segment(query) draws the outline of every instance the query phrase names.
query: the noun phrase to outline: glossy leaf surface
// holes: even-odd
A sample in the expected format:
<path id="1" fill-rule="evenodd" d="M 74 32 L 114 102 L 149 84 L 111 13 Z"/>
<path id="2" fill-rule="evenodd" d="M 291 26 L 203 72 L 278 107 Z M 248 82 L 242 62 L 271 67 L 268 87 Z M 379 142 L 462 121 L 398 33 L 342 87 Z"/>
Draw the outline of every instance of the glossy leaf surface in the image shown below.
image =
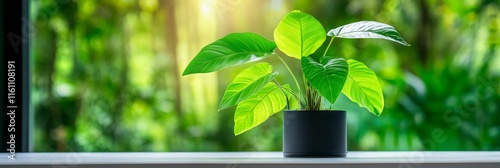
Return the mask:
<path id="1" fill-rule="evenodd" d="M 349 66 L 348 76 L 342 91 L 350 100 L 356 103 L 360 106 L 367 109 L 374 114 L 378 116 L 382 113 L 384 106 L 384 100 L 382 90 L 379 83 L 378 79 L 375 73 L 364 64 L 361 62 L 352 59 L 348 59 L 347 62 Z"/>
<path id="2" fill-rule="evenodd" d="M 348 72 L 348 66 L 346 61 L 342 58 L 333 58 L 326 56 L 321 58 L 321 62 L 316 62 L 312 57 L 306 57 L 302 58 L 301 64 L 303 72 L 307 80 L 311 85 L 315 89 L 324 97 L 331 103 L 334 103 L 341 91 L 345 83 Z"/>
<path id="3" fill-rule="evenodd" d="M 273 50 L 276 48 L 275 43 L 266 39 L 263 37 L 254 33 L 232 33 L 204 47 L 193 59 L 188 65 L 182 76 L 197 73 L 204 73 L 213 72 L 228 67 L 261 60 L 274 54 Z"/>
<path id="4" fill-rule="evenodd" d="M 287 14 L 281 21 L 276 28 L 274 32 L 274 38 L 279 49 L 287 55 L 294 58 L 301 59 L 301 57 L 306 57 L 311 54 L 315 52 L 322 44 L 326 38 L 326 33 L 321 23 L 312 16 L 306 13 L 296 10 Z"/>
<path id="5" fill-rule="evenodd" d="M 226 90 L 219 106 L 219 110 L 220 110 L 236 105 L 242 101 L 268 84 L 279 72 L 272 72 L 273 69 L 271 65 L 267 63 L 260 63 L 255 65 L 240 72 L 235 78 L 229 85 Z"/>
<path id="6" fill-rule="evenodd" d="M 238 135 L 255 127 L 260 124 L 266 120 L 272 115 L 284 109 L 286 105 L 286 99 L 283 93 L 278 86 L 274 83 L 270 82 L 263 88 L 245 100 L 239 103 L 236 109 L 234 117 L 235 124 L 234 127 L 234 134 Z M 288 85 L 283 87 L 289 87 Z"/>
<path id="7" fill-rule="evenodd" d="M 387 24 L 382 23 L 373 21 L 360 21 L 356 22 L 342 26 L 336 28 L 329 31 L 327 35 L 330 36 L 342 38 L 375 38 L 389 40 L 403 45 L 410 46 L 393 27 Z"/>

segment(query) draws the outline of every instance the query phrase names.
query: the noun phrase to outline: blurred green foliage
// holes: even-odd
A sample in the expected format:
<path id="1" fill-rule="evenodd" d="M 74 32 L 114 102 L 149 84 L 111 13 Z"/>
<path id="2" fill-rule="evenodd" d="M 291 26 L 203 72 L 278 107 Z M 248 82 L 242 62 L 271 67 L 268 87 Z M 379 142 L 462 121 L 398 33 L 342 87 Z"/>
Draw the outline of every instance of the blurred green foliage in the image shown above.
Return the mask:
<path id="1" fill-rule="evenodd" d="M 32 67 L 32 101 L 35 129 L 35 151 L 227 151 L 282 150 L 282 114 L 278 113 L 260 126 L 237 137 L 233 135 L 233 108 L 217 112 L 217 105 L 227 85 L 245 66 L 232 68 L 211 75 L 203 74 L 180 78 L 180 72 L 203 46 L 231 32 L 256 32 L 270 39 L 278 22 L 287 12 L 296 9 L 309 13 L 317 18 L 327 30 L 348 23 L 361 20 L 373 20 L 393 25 L 412 46 L 407 47 L 381 40 L 357 40 L 335 39 L 328 55 L 360 59 L 378 75 L 384 92 L 386 106 L 382 115 L 377 117 L 367 112 L 341 95 L 333 107 L 348 110 L 348 150 L 500 150 L 500 30 L 500 3 L 494 0 L 455 1 L 451 0 L 392 0 L 376 1 L 354 0 L 347 1 L 271 0 L 151 0 L 131 1 L 91 0 L 79 1 L 57 0 L 34 0 L 29 4 L 34 35 L 31 45 Z M 284 67 L 274 66 L 281 74 L 276 78 L 282 83 L 294 83 Z M 285 57 L 297 74 L 299 63 Z M 318 55 L 324 52 L 325 45 L 318 50 Z M 269 58 L 268 62 L 277 63 L 277 59 Z"/>

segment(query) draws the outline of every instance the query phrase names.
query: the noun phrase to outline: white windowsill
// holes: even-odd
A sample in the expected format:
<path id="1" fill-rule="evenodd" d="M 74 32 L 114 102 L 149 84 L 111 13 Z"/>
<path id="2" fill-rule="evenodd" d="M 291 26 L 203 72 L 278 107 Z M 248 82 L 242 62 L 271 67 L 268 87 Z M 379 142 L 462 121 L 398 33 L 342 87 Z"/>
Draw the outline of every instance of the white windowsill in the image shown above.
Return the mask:
<path id="1" fill-rule="evenodd" d="M 294 167 L 296 166 L 303 167 L 307 166 L 324 167 L 365 167 L 368 165 L 378 167 L 412 168 L 421 167 L 472 167 L 476 168 L 485 167 L 500 167 L 500 152 L 426 152 L 417 151 L 413 152 L 349 152 L 347 158 L 284 158 L 281 152 L 176 152 L 154 153 L 149 152 L 141 153 L 16 153 L 16 160 L 9 160 L 6 153 L 0 154 L 0 167 L 27 167 L 31 166 L 36 167 L 108 167 L 142 167 L 146 166 L 151 167 L 189 167 L 195 165 L 198 167 L 216 167 L 231 168 L 264 167 L 271 165 L 279 167 L 290 166 Z"/>

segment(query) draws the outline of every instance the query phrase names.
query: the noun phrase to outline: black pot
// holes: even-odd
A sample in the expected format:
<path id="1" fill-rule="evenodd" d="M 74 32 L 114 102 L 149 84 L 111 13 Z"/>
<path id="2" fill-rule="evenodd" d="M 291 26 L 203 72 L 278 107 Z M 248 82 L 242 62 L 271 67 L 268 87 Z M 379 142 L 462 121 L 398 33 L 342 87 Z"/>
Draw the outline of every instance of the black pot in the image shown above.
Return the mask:
<path id="1" fill-rule="evenodd" d="M 283 152 L 285 157 L 345 157 L 347 152 L 346 133 L 346 111 L 335 110 L 327 111 L 314 111 L 303 110 L 299 111 L 284 111 L 284 127 Z"/>

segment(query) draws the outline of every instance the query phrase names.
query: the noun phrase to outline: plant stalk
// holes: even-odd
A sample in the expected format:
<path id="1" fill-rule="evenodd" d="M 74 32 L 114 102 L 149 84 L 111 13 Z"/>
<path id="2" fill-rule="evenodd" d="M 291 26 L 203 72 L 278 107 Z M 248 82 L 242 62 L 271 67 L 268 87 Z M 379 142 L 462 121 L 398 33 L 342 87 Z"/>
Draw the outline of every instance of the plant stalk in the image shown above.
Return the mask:
<path id="1" fill-rule="evenodd" d="M 276 79 L 277 78 L 273 78 L 274 81 L 280 89 L 284 96 L 285 96 L 286 102 L 286 107 L 289 111 L 290 108 L 289 103 L 289 99 L 287 95 L 280 84 L 279 83 Z"/>
<path id="2" fill-rule="evenodd" d="M 280 83 L 275 79 L 277 78 L 272 79 L 274 80 L 274 84 L 275 82 L 277 86 L 278 84 L 278 86 L 285 97 L 286 103 L 286 109 L 290 110 L 290 103 L 287 95 L 286 94 L 284 89 L 283 91 L 283 87 L 281 87 Z"/>
<path id="3" fill-rule="evenodd" d="M 324 52 L 323 57 L 326 56 L 327 52 L 329 49 L 333 41 L 333 39 L 336 37 L 331 37 L 331 39 L 327 47 Z"/>
<path id="4" fill-rule="evenodd" d="M 277 55 L 277 56 L 279 59 L 285 66 L 294 80 L 297 88 L 299 91 L 299 93 L 302 93 L 302 91 L 298 82 L 295 76 L 295 75 L 291 70 L 287 64 L 281 57 Z"/>

